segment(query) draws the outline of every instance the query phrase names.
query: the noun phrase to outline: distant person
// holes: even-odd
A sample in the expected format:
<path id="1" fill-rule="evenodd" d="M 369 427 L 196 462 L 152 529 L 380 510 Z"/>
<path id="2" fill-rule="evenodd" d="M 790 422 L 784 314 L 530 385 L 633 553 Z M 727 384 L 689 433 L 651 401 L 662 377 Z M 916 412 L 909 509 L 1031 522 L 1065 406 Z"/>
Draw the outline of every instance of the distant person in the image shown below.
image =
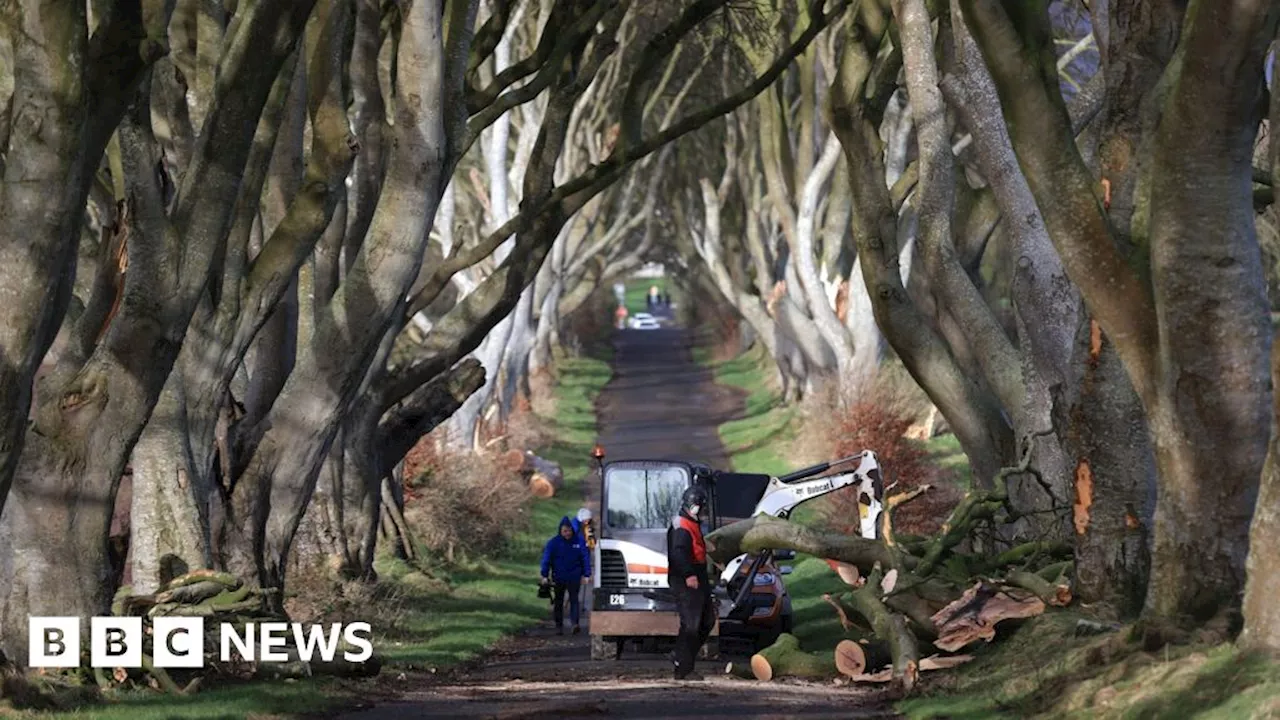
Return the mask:
<path id="1" fill-rule="evenodd" d="M 664 293 L 662 297 L 662 303 L 665 308 L 670 308 L 671 304 L 671 297 L 669 293 Z"/>
<path id="2" fill-rule="evenodd" d="M 565 515 L 561 520 L 558 533 L 545 544 L 541 564 L 541 583 L 553 585 L 553 616 L 558 636 L 564 634 L 564 600 L 568 596 L 573 635 L 580 633 L 580 587 L 585 579 L 591 575 L 590 558 L 585 543 L 575 529 L 573 521 Z"/>
<path id="3" fill-rule="evenodd" d="M 690 486 L 684 493 L 681 499 L 679 515 L 673 520 L 667 534 L 668 582 L 676 597 L 680 624 L 676 644 L 674 678 L 678 680 L 699 680 L 703 677 L 694 671 L 694 662 L 699 649 L 705 644 L 716 622 L 717 613 L 713 603 L 706 562 L 706 550 L 701 524 L 707 513 L 708 495 L 702 487 Z"/>
<path id="4" fill-rule="evenodd" d="M 615 312 L 615 324 L 618 329 L 625 329 L 628 315 L 628 311 L 624 305 L 619 305 Z"/>
<path id="5" fill-rule="evenodd" d="M 659 291 L 656 285 L 650 287 L 647 297 L 647 306 L 650 311 L 655 310 L 659 302 Z"/>

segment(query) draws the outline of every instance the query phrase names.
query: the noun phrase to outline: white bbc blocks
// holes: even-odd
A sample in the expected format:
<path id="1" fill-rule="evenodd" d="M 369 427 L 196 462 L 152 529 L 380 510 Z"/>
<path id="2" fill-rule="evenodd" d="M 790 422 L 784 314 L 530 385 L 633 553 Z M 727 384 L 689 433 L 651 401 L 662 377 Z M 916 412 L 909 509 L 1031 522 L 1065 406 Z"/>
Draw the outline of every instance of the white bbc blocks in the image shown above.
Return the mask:
<path id="1" fill-rule="evenodd" d="M 248 623 L 243 626 L 222 623 L 218 633 L 221 659 L 229 662 L 236 655 L 243 659 L 261 662 L 288 662 L 292 648 L 304 662 L 316 657 L 330 663 L 339 652 L 349 662 L 364 662 L 373 656 L 372 629 L 368 623 L 309 625 L 298 623 L 269 622 L 260 624 Z M 88 641 L 91 668 L 142 668 L 145 633 L 142 617 L 91 617 Z M 28 666 L 32 668 L 65 668 L 82 666 L 81 618 L 73 617 L 29 617 Z M 156 668 L 202 668 L 205 662 L 205 623 L 203 618 L 160 616 L 152 619 L 152 660 Z"/>
<path id="2" fill-rule="evenodd" d="M 141 617 L 92 617 L 91 622 L 91 636 L 90 640 L 91 666 L 101 668 L 109 667 L 138 668 L 142 667 L 142 656 L 143 634 Z"/>
<path id="3" fill-rule="evenodd" d="M 30 617 L 28 635 L 29 653 L 28 666 L 34 668 L 78 667 L 80 663 L 80 617 Z"/>
<path id="4" fill-rule="evenodd" d="M 160 616 L 153 619 L 154 645 L 154 662 L 157 667 L 174 668 L 201 668 L 204 663 L 204 628 L 203 617 L 174 617 Z"/>

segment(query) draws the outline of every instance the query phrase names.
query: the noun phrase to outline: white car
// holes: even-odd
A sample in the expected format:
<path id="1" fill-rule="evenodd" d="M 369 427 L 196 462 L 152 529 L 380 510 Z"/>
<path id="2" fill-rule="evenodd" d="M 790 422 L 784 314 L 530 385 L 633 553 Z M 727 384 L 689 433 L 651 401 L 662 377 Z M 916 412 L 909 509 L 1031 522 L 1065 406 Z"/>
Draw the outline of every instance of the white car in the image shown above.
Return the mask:
<path id="1" fill-rule="evenodd" d="M 631 329 L 646 330 L 660 329 L 661 325 L 659 321 L 651 316 L 647 317 L 635 317 L 631 318 L 629 325 Z"/>

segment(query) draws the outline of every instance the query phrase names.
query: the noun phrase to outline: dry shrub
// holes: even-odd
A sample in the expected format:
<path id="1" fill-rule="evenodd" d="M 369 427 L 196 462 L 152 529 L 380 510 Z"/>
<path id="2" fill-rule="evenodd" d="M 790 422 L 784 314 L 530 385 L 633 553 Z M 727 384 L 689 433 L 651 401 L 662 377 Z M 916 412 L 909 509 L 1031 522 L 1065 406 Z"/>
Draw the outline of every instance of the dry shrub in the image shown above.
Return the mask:
<path id="1" fill-rule="evenodd" d="M 869 449 L 877 454 L 886 487 L 893 485 L 885 494 L 894 495 L 929 483 L 931 490 L 899 507 L 894 513 L 894 529 L 899 533 L 917 535 L 935 534 L 962 495 L 945 470 L 932 461 L 921 443 L 906 437 L 907 429 L 917 422 L 918 400 L 896 379 L 882 374 L 872 386 L 846 404 L 827 398 L 807 402 L 805 425 L 813 431 L 801 433 L 805 444 L 799 450 L 808 458 L 820 453 L 826 460 L 844 457 Z M 824 525 L 837 532 L 856 533 L 860 531 L 857 488 L 850 487 L 819 499 L 818 513 Z"/>
<path id="2" fill-rule="evenodd" d="M 406 499 L 405 518 L 415 538 L 430 552 L 450 562 L 482 550 L 491 552 L 504 544 L 528 522 L 526 509 L 532 498 L 523 475 L 502 466 L 500 454 L 460 452 L 433 443 L 424 472 L 415 476 L 406 475 L 405 489 Z"/>
<path id="3" fill-rule="evenodd" d="M 296 572 L 289 580 L 289 596 L 285 602 L 286 612 L 294 622 L 325 624 L 336 623 L 366 622 L 379 634 L 394 632 L 403 626 L 408 616 L 408 599 L 398 583 L 374 582 L 341 579 L 319 567 L 313 566 Z"/>

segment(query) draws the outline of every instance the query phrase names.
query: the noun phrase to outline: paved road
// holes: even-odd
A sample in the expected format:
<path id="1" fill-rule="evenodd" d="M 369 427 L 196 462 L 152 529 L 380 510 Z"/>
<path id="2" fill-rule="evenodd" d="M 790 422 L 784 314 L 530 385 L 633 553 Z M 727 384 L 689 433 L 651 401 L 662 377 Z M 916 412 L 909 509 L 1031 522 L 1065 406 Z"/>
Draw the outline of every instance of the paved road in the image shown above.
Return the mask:
<path id="1" fill-rule="evenodd" d="M 406 720 L 410 718 L 553 718 L 576 717 L 642 718 L 863 718 L 896 717 L 868 691 L 813 684 L 759 683 L 718 675 L 725 662 L 703 662 L 699 667 L 709 678 L 701 682 L 675 682 L 670 679 L 671 666 L 662 654 L 628 654 L 620 661 L 592 662 L 586 635 L 555 637 L 549 623 L 503 643 L 482 663 L 441 678 L 408 678 L 405 683 L 416 688 L 392 702 L 343 716 L 344 720 Z M 730 467 L 716 428 L 742 411 L 741 393 L 715 385 L 710 372 L 692 362 L 693 336 L 677 327 L 657 330 L 628 330 L 615 333 L 614 376 L 596 401 L 601 440 L 610 459 L 675 459 L 702 462 L 715 467 Z M 598 516 L 599 488 L 598 480 L 586 482 L 587 503 Z"/>

